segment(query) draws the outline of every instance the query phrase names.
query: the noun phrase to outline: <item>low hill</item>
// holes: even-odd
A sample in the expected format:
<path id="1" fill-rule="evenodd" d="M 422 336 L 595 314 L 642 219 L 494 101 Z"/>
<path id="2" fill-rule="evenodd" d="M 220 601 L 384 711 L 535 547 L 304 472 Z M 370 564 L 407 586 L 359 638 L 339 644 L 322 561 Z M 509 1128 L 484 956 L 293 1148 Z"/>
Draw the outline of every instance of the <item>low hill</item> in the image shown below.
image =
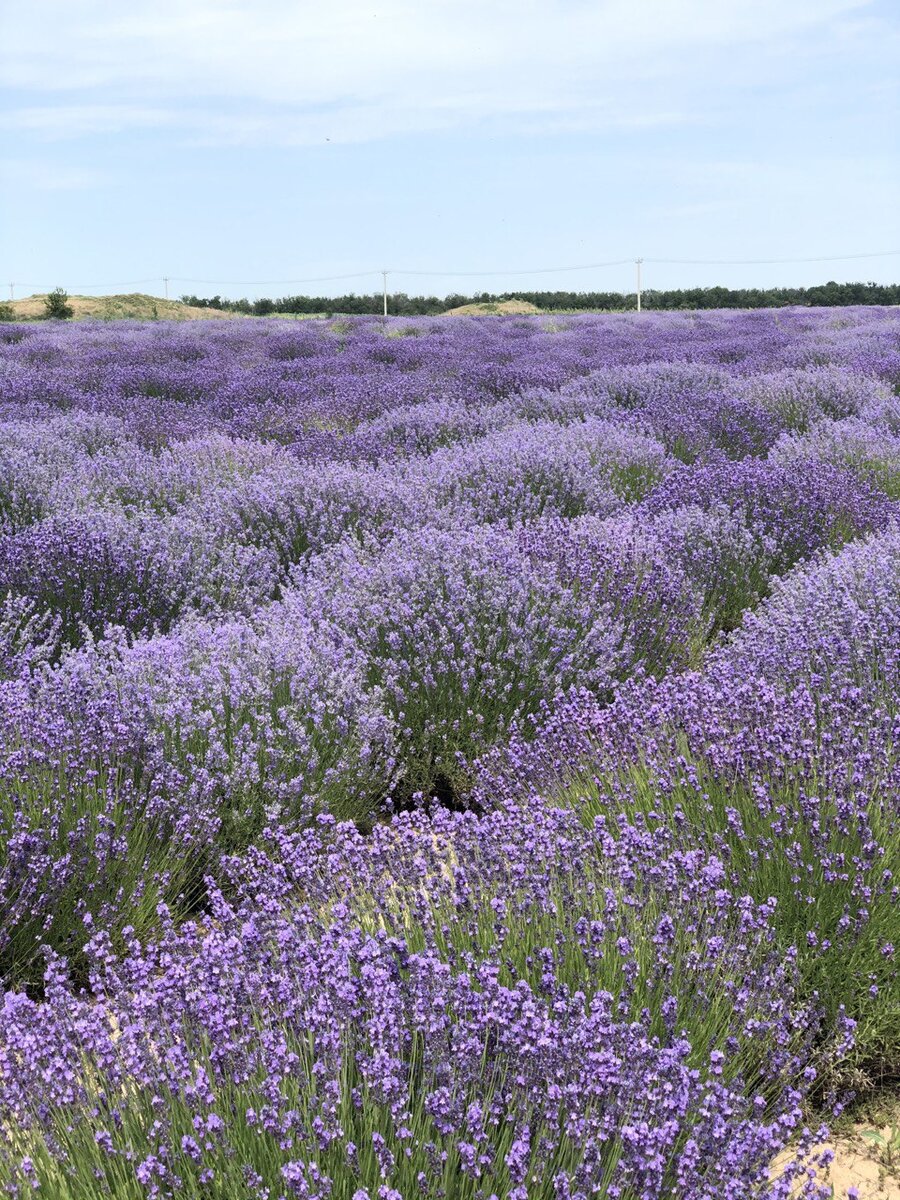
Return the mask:
<path id="1" fill-rule="evenodd" d="M 68 297 L 68 303 L 74 311 L 74 320 L 94 319 L 185 320 L 234 319 L 242 314 L 207 308 L 188 306 L 174 300 L 168 300 L 144 294 L 130 294 L 92 297 L 73 295 Z M 44 317 L 46 294 L 38 294 L 9 302 L 14 312 L 14 319 L 29 320 Z"/>
<path id="2" fill-rule="evenodd" d="M 466 304 L 448 310 L 442 315 L 451 316 L 488 315 L 530 315 L 539 314 L 542 310 L 530 302 L 517 299 L 511 299 L 495 302 L 481 302 Z"/>

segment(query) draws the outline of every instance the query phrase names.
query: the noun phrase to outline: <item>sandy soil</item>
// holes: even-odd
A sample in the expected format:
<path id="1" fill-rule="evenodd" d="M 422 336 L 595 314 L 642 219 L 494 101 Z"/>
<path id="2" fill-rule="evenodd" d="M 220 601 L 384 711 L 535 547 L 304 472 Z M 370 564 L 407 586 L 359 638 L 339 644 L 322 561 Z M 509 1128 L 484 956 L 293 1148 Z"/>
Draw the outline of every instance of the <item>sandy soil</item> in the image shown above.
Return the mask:
<path id="1" fill-rule="evenodd" d="M 74 320 L 97 319 L 135 319 L 188 320 L 231 319 L 243 315 L 218 310 L 188 306 L 174 300 L 167 300 L 143 294 L 127 294 L 101 297 L 69 296 L 68 303 L 74 309 Z M 42 317 L 45 310 L 45 295 L 39 294 L 10 302 L 17 319 L 33 319 Z"/>
<path id="2" fill-rule="evenodd" d="M 846 1200 L 850 1189 L 856 1187 L 859 1200 L 900 1200 L 900 1148 L 889 1149 L 889 1145 L 900 1129 L 900 1098 L 881 1103 L 871 1121 L 860 1121 L 846 1129 L 840 1129 L 831 1140 L 816 1147 L 816 1153 L 828 1149 L 834 1153 L 834 1159 L 826 1172 L 820 1172 L 820 1182 L 831 1185 L 834 1200 Z M 780 1163 L 789 1160 L 791 1155 L 787 1152 L 775 1162 L 775 1173 Z M 880 1144 L 865 1134 L 878 1133 L 887 1145 Z"/>
<path id="3" fill-rule="evenodd" d="M 446 311 L 443 315 L 450 316 L 485 315 L 531 315 L 538 314 L 542 311 L 530 302 L 514 299 L 503 301 L 467 304 Z"/>

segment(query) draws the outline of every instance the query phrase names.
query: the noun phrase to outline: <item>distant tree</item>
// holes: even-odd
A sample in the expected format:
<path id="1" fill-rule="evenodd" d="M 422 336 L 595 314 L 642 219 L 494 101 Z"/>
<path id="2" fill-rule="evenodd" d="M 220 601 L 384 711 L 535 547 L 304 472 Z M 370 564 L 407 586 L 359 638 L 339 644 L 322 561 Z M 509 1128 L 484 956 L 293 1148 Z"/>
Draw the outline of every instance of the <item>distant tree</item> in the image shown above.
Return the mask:
<path id="1" fill-rule="evenodd" d="M 3 302 L 0 305 L 0 322 L 7 322 L 14 321 L 16 318 L 15 311 L 11 303 Z"/>
<path id="2" fill-rule="evenodd" d="M 68 294 L 62 287 L 58 287 L 47 295 L 45 303 L 44 319 L 57 319 L 62 320 L 71 319 L 74 315 L 74 310 L 68 303 Z"/>

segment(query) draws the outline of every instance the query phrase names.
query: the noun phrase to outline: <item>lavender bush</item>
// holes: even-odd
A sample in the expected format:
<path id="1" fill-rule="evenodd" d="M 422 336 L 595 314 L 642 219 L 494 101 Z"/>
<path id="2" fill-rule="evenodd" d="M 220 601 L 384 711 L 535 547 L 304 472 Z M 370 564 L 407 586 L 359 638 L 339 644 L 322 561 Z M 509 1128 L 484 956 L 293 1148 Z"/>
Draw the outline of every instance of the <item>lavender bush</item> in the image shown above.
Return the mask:
<path id="1" fill-rule="evenodd" d="M 453 533 L 430 529 L 398 539 L 381 551 L 344 544 L 334 553 L 319 555 L 286 595 L 282 607 L 303 622 L 327 621 L 362 650 L 369 687 L 377 688 L 396 727 L 404 793 L 430 795 L 436 788 L 455 796 L 475 755 L 502 739 L 512 724 L 577 680 L 600 696 L 637 670 L 662 672 L 689 653 L 701 618 L 692 588 L 681 571 L 634 550 L 570 536 L 566 526 L 550 523 L 512 534 L 484 527 Z"/>

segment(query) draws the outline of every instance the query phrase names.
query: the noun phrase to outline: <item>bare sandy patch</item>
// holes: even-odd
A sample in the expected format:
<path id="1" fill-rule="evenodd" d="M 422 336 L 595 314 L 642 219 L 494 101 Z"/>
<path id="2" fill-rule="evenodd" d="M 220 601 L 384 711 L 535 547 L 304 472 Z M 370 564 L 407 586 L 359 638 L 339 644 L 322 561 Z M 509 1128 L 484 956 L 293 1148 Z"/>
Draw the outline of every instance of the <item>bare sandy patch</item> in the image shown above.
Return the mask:
<path id="1" fill-rule="evenodd" d="M 442 315 L 449 316 L 490 315 L 532 315 L 539 314 L 542 310 L 530 302 L 515 299 L 501 301 L 473 303 L 460 306 L 448 310 Z"/>
<path id="2" fill-rule="evenodd" d="M 137 293 L 94 297 L 73 295 L 68 297 L 68 303 L 74 311 L 74 320 L 111 320 L 120 319 L 185 321 L 190 320 L 233 319 L 244 315 L 221 310 L 189 306 L 175 300 L 168 300 L 144 294 Z M 45 313 L 46 294 L 38 294 L 9 302 L 16 320 L 30 320 L 42 318 Z"/>
<path id="3" fill-rule="evenodd" d="M 846 1200 L 855 1187 L 858 1200 L 900 1200 L 900 1097 L 879 1104 L 877 1113 L 871 1121 L 859 1121 L 847 1129 L 838 1131 L 833 1138 L 816 1146 L 813 1153 L 815 1159 L 827 1150 L 834 1155 L 828 1167 L 819 1169 L 818 1181 L 831 1187 L 834 1200 Z M 793 1156 L 789 1148 L 775 1160 L 773 1171 L 774 1176 Z M 798 1183 L 797 1196 L 801 1192 Z"/>

